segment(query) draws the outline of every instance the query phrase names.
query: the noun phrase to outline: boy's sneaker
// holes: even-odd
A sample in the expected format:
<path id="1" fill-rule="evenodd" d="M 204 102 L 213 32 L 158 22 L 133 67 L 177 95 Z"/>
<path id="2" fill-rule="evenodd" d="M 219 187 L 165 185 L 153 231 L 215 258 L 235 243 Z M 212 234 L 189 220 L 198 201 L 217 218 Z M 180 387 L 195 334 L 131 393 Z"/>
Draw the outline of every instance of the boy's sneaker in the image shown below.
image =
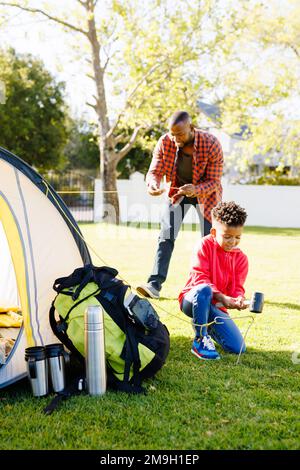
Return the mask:
<path id="1" fill-rule="evenodd" d="M 216 351 L 215 346 L 210 336 L 206 335 L 207 336 L 203 336 L 201 340 L 199 339 L 194 339 L 192 346 L 191 352 L 197 357 L 200 359 L 207 360 L 216 360 L 220 359 L 220 354 Z"/>
<path id="2" fill-rule="evenodd" d="M 136 286 L 136 291 L 140 294 L 146 297 L 149 297 L 155 299 L 159 299 L 160 295 L 159 291 L 153 286 L 149 283 L 145 284 Z"/>

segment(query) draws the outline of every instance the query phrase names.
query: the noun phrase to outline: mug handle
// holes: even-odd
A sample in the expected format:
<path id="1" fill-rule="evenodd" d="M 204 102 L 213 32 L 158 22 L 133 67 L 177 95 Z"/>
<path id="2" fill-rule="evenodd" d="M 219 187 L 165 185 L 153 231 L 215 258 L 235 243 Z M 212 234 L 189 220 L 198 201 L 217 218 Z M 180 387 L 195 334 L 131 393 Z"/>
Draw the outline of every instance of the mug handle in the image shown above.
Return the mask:
<path id="1" fill-rule="evenodd" d="M 30 357 L 28 360 L 29 372 L 30 378 L 33 379 L 37 378 L 36 371 L 35 362 L 34 358 Z"/>

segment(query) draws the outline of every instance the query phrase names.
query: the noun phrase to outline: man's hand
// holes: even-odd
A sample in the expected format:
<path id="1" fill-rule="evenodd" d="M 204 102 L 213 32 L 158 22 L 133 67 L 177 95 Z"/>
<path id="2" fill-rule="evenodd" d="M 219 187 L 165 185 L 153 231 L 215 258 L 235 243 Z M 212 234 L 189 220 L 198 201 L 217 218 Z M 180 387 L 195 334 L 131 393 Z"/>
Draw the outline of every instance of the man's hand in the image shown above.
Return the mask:
<path id="1" fill-rule="evenodd" d="M 195 192 L 196 190 L 195 185 L 191 184 L 187 184 L 182 186 L 181 186 L 178 191 L 176 195 L 184 195 L 188 197 L 196 197 Z"/>
<path id="2" fill-rule="evenodd" d="M 155 183 L 153 183 L 148 186 L 148 193 L 152 196 L 158 196 L 162 194 L 165 190 L 164 188 L 160 189 L 158 185 Z"/>

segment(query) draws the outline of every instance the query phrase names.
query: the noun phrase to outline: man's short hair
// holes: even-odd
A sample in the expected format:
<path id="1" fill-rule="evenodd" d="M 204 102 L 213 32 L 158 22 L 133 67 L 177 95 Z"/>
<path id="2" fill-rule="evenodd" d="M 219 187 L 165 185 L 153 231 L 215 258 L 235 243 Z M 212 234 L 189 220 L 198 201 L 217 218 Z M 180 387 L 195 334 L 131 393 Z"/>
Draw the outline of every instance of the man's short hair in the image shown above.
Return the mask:
<path id="1" fill-rule="evenodd" d="M 245 223 L 247 216 L 245 209 L 240 206 L 233 201 L 227 202 L 221 202 L 216 205 L 211 211 L 212 219 L 232 227 L 243 226 Z"/>
<path id="2" fill-rule="evenodd" d="M 170 128 L 175 125 L 181 122 L 191 121 L 191 118 L 188 112 L 184 111 L 176 111 L 171 117 L 169 122 L 169 126 Z"/>

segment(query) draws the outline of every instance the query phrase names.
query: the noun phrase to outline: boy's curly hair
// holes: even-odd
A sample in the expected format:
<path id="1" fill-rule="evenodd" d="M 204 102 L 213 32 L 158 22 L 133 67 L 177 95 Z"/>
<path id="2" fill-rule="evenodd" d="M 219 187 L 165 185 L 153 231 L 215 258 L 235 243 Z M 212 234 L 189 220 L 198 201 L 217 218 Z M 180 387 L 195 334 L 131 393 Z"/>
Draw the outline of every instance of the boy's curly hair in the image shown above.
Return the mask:
<path id="1" fill-rule="evenodd" d="M 245 209 L 241 207 L 233 201 L 227 202 L 220 202 L 212 209 L 211 213 L 213 219 L 226 225 L 235 227 L 238 226 L 244 226 L 247 216 Z"/>

